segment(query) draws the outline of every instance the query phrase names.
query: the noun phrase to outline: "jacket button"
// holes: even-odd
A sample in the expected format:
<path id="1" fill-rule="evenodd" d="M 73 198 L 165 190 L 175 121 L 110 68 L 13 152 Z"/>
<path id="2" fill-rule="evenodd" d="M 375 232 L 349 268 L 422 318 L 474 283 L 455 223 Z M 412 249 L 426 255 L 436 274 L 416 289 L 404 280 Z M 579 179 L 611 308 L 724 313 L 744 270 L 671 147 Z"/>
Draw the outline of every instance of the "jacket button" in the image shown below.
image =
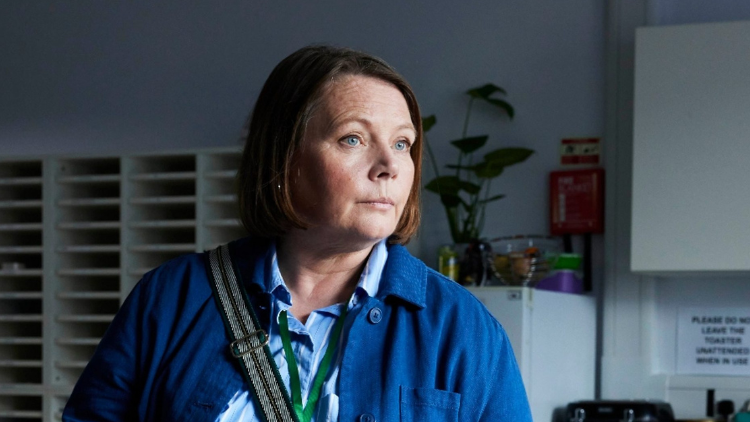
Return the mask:
<path id="1" fill-rule="evenodd" d="M 375 307 L 370 310 L 368 314 L 368 320 L 373 324 L 378 324 L 382 319 L 382 312 L 380 308 Z M 372 421 L 370 420 L 365 421 L 367 422 L 374 422 L 374 418 Z M 365 416 L 369 416 L 367 415 L 362 415 Z"/>
<path id="2" fill-rule="evenodd" d="M 361 422 L 376 422 L 376 420 L 374 416 L 370 414 L 363 414 L 359 416 L 358 421 Z"/>

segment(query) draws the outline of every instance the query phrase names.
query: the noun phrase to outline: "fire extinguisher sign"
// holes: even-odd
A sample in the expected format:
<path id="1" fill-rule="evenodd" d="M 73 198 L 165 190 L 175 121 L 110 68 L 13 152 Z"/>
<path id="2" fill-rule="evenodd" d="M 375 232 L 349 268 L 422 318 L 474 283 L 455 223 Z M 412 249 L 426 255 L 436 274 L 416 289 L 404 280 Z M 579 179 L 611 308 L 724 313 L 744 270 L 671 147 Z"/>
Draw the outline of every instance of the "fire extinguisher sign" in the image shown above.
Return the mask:
<path id="1" fill-rule="evenodd" d="M 600 168 L 558 171 L 550 173 L 550 209 L 551 231 L 552 235 L 599 233 L 603 233 L 603 205 L 604 183 L 604 171 Z"/>

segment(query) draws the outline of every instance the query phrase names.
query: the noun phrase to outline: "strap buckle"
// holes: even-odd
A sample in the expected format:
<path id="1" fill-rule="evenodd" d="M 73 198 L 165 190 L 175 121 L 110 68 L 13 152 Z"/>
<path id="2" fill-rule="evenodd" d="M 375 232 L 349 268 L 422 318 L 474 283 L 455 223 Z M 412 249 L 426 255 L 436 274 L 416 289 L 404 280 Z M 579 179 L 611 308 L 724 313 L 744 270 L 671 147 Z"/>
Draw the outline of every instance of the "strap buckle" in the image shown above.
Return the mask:
<path id="1" fill-rule="evenodd" d="M 269 342 L 270 338 L 267 334 L 262 328 L 251 333 L 247 336 L 243 338 L 238 339 L 234 341 L 230 344 L 230 348 L 232 355 L 236 358 L 240 358 L 258 349 L 265 347 Z M 247 341 L 255 337 L 260 333 L 264 334 L 265 340 L 262 344 L 257 346 L 251 347 L 247 350 L 243 352 L 239 352 L 239 343 Z"/>

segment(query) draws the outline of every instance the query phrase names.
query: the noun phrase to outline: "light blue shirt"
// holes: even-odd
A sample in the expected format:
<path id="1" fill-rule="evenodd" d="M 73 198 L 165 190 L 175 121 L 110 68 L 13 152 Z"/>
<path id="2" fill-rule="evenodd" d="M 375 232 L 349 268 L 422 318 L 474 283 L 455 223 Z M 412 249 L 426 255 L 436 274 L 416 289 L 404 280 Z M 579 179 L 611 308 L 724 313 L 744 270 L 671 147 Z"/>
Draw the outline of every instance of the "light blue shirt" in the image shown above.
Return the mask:
<path id="1" fill-rule="evenodd" d="M 313 311 L 304 325 L 289 313 L 289 327 L 292 345 L 299 370 L 302 398 L 304 406 L 319 365 L 322 360 L 329 342 L 331 332 L 341 313 L 341 304 L 335 304 L 328 307 Z M 292 305 L 291 295 L 286 286 L 279 270 L 275 246 L 272 245 L 266 265 L 270 265 L 269 277 L 265 278 L 266 290 L 272 294 L 270 314 L 272 323 L 269 329 L 269 347 L 288 392 L 290 391 L 290 381 L 288 368 L 279 333 L 278 317 L 281 311 L 289 309 Z M 347 305 L 349 311 L 359 306 L 363 298 L 376 296 L 387 257 L 386 240 L 381 240 L 373 249 L 363 270 L 356 288 Z M 337 383 L 341 361 L 340 343 L 325 379 L 316 410 L 311 421 L 320 422 L 337 421 L 339 412 L 338 391 Z M 257 407 L 247 386 L 243 384 L 242 388 L 236 392 L 224 410 L 217 418 L 215 422 L 250 422 L 261 421 Z M 346 337 L 342 334 L 339 343 Z"/>

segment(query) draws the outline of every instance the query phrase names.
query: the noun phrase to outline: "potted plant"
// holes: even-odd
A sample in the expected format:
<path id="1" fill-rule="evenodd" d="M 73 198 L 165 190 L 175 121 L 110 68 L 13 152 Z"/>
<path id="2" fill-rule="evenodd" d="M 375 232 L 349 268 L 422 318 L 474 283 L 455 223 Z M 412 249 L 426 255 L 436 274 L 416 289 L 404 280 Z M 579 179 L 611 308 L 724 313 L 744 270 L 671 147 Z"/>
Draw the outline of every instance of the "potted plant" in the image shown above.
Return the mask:
<path id="1" fill-rule="evenodd" d="M 425 136 L 426 149 L 436 176 L 425 185 L 425 189 L 439 195 L 447 216 L 453 243 L 459 244 L 479 245 L 485 220 L 486 205 L 500 199 L 505 195 L 493 193 L 492 181 L 501 175 L 506 167 L 523 162 L 535 152 L 531 149 L 515 147 L 498 148 L 482 153 L 478 152 L 488 143 L 489 135 L 468 136 L 470 119 L 475 101 L 486 104 L 498 111 L 499 117 L 513 119 L 515 109 L 506 101 L 498 97 L 507 95 L 504 89 L 496 85 L 489 83 L 482 86 L 470 89 L 466 93 L 469 97 L 461 138 L 449 141 L 458 151 L 456 163 L 446 165 L 447 171 L 440 172 L 430 144 Z M 438 122 L 433 114 L 423 118 L 423 129 L 426 133 Z M 477 282 L 481 280 L 463 280 L 467 271 L 476 272 L 465 267 L 471 263 L 465 258 L 461 270 L 460 282 Z M 473 258 L 476 266 L 476 256 L 467 258 Z"/>

